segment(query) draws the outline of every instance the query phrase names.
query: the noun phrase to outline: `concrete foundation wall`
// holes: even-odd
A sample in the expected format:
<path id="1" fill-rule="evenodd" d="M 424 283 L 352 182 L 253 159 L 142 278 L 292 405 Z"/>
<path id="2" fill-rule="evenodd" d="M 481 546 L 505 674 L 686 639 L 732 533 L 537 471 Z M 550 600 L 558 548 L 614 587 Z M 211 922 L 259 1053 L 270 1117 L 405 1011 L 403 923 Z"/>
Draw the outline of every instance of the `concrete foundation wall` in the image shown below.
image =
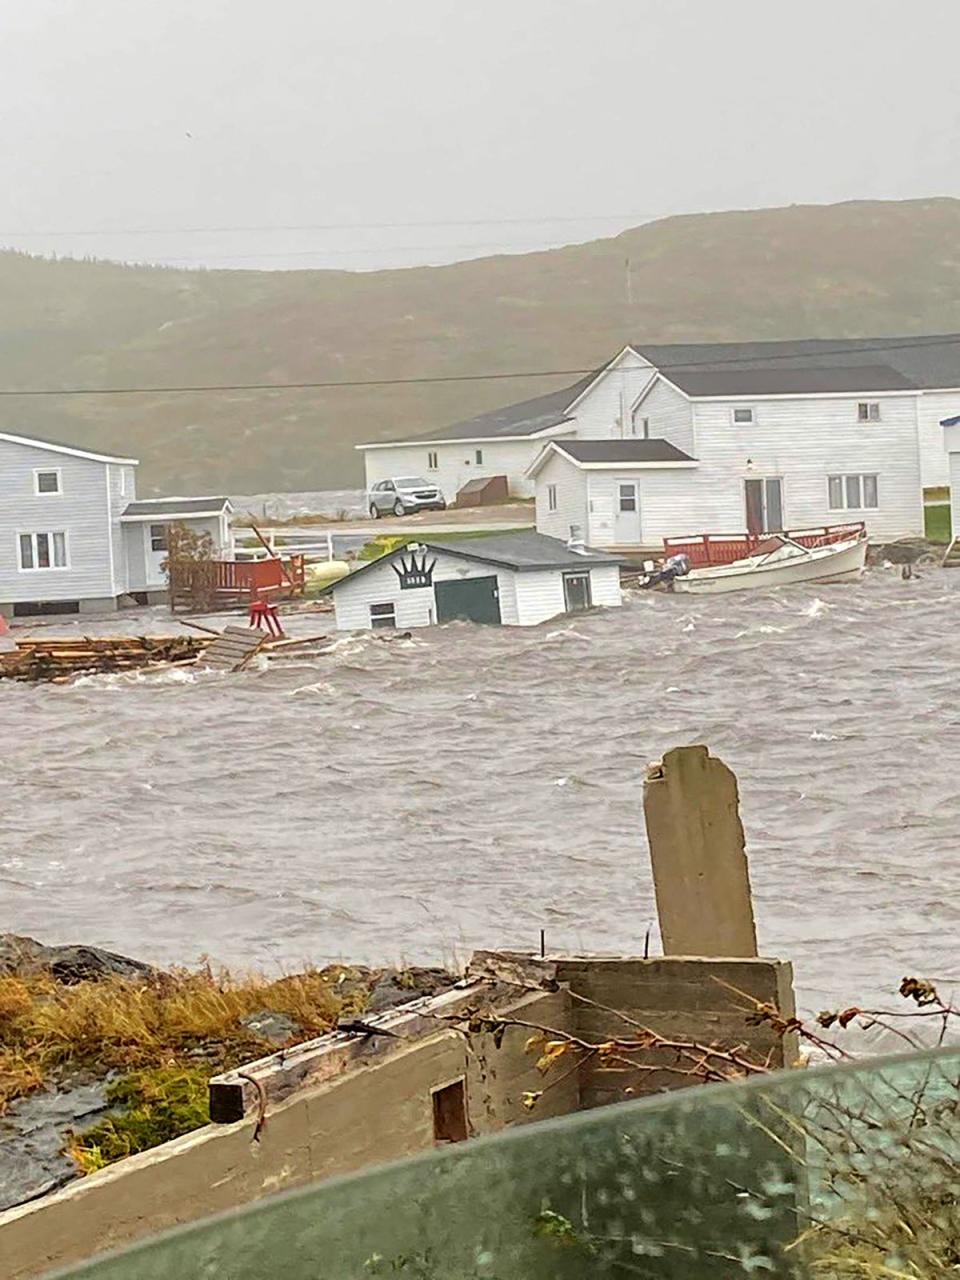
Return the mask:
<path id="1" fill-rule="evenodd" d="M 26 1280 L 179 1225 L 293 1188 L 427 1150 L 434 1145 L 432 1090 L 465 1079 L 470 1133 L 490 1133 L 511 1124 L 575 1111 L 578 1102 L 576 1080 L 551 1092 L 533 1116 L 522 1107 L 523 1091 L 543 1087 L 532 1058 L 523 1051 L 528 1032 L 510 1027 L 500 1047 L 471 1053 L 462 1034 L 447 1029 L 411 1044 L 390 1041 L 383 1057 L 269 1108 L 266 1124 L 255 1142 L 256 1118 L 252 1116 L 234 1124 L 209 1126 L 149 1152 L 134 1156 L 37 1201 L 0 1214 L 0 1272 L 5 1280 Z M 569 1019 L 569 995 L 565 991 L 524 996 L 512 1005 L 515 1016 L 564 1027 Z"/>
<path id="2" fill-rule="evenodd" d="M 180 1225 L 290 1189 L 431 1149 L 435 1142 L 433 1090 L 464 1080 L 468 1131 L 471 1137 L 693 1082 L 675 1069 L 678 1054 L 659 1050 L 648 1053 L 644 1072 L 604 1071 L 591 1062 L 571 1073 L 566 1061 L 545 1076 L 536 1070 L 537 1054 L 525 1052 L 530 1026 L 507 1027 L 498 1048 L 489 1032 L 467 1038 L 438 1021 L 436 1011 L 425 1021 L 426 1033 L 353 1042 L 364 1056 L 346 1058 L 344 1036 L 318 1041 L 311 1060 L 321 1082 L 266 1105 L 266 1121 L 258 1136 L 256 1111 L 233 1124 L 213 1124 L 149 1152 L 134 1156 L 39 1200 L 0 1214 L 0 1272 L 4 1280 L 27 1280 Z M 748 1025 L 749 997 L 774 1005 L 788 1017 L 794 1012 L 790 965 L 770 960 L 650 959 L 567 957 L 536 961 L 514 956 L 504 982 L 495 973 L 454 1005 L 439 997 L 426 1008 L 436 1010 L 482 1006 L 497 991 L 496 1009 L 503 1016 L 596 1041 L 638 1034 L 619 1014 L 672 1039 L 747 1046 L 780 1066 L 794 1054 L 789 1041 L 784 1049 L 767 1028 Z M 532 1112 L 522 1105 L 525 1091 L 543 1094 Z M 522 991 L 544 978 L 560 989 Z M 496 969 L 503 953 L 482 953 Z"/>
<path id="3" fill-rule="evenodd" d="M 592 1042 L 613 1037 L 636 1038 L 639 1028 L 619 1017 L 618 1013 L 670 1040 L 731 1047 L 741 1046 L 777 1068 L 795 1060 L 797 1047 L 789 1038 L 782 1042 L 765 1026 L 753 1026 L 747 1021 L 752 999 L 771 1004 L 787 1017 L 795 1015 L 791 965 L 774 960 L 670 958 L 626 959 L 571 958 L 557 961 L 557 978 L 593 1004 L 572 999 L 571 1030 Z M 672 1050 L 654 1049 L 644 1054 L 645 1071 L 606 1070 L 589 1062 L 580 1073 L 580 1108 L 584 1109 L 694 1084 L 682 1071 L 689 1064 Z"/>

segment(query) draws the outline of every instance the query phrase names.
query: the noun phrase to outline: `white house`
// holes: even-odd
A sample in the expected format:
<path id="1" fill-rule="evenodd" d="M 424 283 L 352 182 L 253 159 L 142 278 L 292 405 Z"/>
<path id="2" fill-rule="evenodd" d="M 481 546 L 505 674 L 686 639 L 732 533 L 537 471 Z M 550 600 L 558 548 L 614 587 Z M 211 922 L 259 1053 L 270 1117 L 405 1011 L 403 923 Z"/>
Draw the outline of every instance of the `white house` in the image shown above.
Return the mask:
<path id="1" fill-rule="evenodd" d="M 480 415 L 419 438 L 361 444 L 356 447 L 363 452 L 367 490 L 381 480 L 405 476 L 422 475 L 438 484 L 449 504 L 453 502 L 461 488 L 473 479 L 505 475 L 511 496 L 532 497 L 533 485 L 526 471 L 548 440 L 575 435 L 576 425 L 566 410 L 590 379 L 582 379 L 572 386 Z"/>
<path id="2" fill-rule="evenodd" d="M 538 531 L 562 538 L 572 524 L 591 547 L 657 547 L 665 537 L 811 527 L 863 520 L 874 538 L 893 538 L 923 532 L 923 501 L 917 423 L 918 391 L 897 371 L 869 366 L 808 368 L 716 369 L 670 367 L 669 373 L 656 369 L 629 347 L 586 389 L 575 409 L 578 437 L 548 442 L 528 471 L 536 486 Z M 626 424 L 627 436 L 617 434 L 620 422 Z"/>
<path id="3" fill-rule="evenodd" d="M 0 611 L 9 616 L 98 611 L 115 608 L 123 596 L 145 603 L 156 598 L 165 585 L 159 570 L 160 545 L 171 522 L 178 519 L 212 535 L 215 550 L 221 554 L 230 547 L 229 506 L 225 499 L 178 500 L 166 500 L 136 502 L 136 460 L 92 451 L 35 437 L 0 431 Z"/>
<path id="4" fill-rule="evenodd" d="M 627 347 L 599 371 L 566 388 L 414 438 L 361 444 L 368 485 L 393 476 L 420 473 L 438 482 L 449 502 L 469 479 L 504 474 L 512 495 L 530 496 L 537 478 L 532 466 L 548 443 L 569 439 L 664 438 L 695 458 L 694 437 L 709 436 L 718 458 L 724 451 L 715 429 L 726 427 L 726 468 L 762 465 L 760 459 L 739 453 L 753 408 L 754 443 L 762 443 L 768 431 L 779 452 L 765 451 L 762 466 L 793 466 L 793 444 L 805 440 L 801 467 L 809 473 L 818 441 L 830 440 L 836 447 L 823 460 L 829 475 L 869 476 L 871 467 L 884 463 L 883 490 L 888 497 L 892 466 L 901 467 L 900 445 L 895 443 L 896 458 L 884 455 L 883 440 L 900 439 L 908 416 L 920 481 L 923 487 L 948 484 L 948 465 L 940 423 L 945 416 L 960 412 L 960 333 L 934 336 L 652 345 L 638 342 Z M 784 477 L 783 503 L 788 524 L 806 523 L 806 513 L 824 506 Z M 836 422 L 845 424 L 849 406 L 867 415 L 841 450 L 832 433 Z M 720 503 L 732 531 L 745 527 L 744 492 L 737 501 Z M 871 522 L 891 529 L 898 525 L 897 502 L 886 512 L 886 495 Z M 709 509 L 693 521 L 693 529 L 705 528 L 714 517 Z M 915 505 L 904 531 L 918 532 Z M 876 418 L 881 406 L 897 420 Z M 897 484 L 913 483 L 916 476 L 903 474 Z M 887 402 L 895 392 L 900 398 L 896 406 Z"/>
<path id="5" fill-rule="evenodd" d="M 561 614 L 578 612 L 594 606 L 620 606 L 620 562 L 612 556 L 589 552 L 529 530 L 462 541 L 411 543 L 368 563 L 327 588 L 334 600 L 337 628 L 343 630 L 398 628 L 403 630 L 461 619 L 497 625 L 532 626 Z"/>

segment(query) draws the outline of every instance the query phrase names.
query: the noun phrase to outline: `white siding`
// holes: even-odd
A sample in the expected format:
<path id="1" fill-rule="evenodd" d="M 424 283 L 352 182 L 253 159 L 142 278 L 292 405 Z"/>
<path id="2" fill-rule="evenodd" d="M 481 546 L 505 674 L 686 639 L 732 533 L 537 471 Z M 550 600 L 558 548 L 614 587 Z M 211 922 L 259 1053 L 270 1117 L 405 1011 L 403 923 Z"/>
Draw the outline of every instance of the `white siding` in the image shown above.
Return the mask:
<path id="1" fill-rule="evenodd" d="M 880 395 L 881 421 L 863 424 L 857 422 L 858 397 L 798 398 L 753 402 L 756 412 L 753 426 L 732 426 L 733 400 L 695 403 L 695 425 L 700 472 L 697 532 L 733 532 L 745 528 L 743 480 L 750 477 L 779 476 L 783 479 L 784 522 L 789 529 L 863 519 L 872 537 L 892 538 L 924 532 L 917 422 L 917 397 Z M 827 476 L 849 474 L 877 474 L 880 506 L 876 511 L 833 511 L 828 504 Z"/>
<path id="2" fill-rule="evenodd" d="M 926 392 L 919 398 L 918 413 L 922 479 L 924 487 L 937 487 L 951 484 L 949 464 L 944 441 L 944 429 L 940 424 L 944 418 L 960 415 L 960 390 L 936 392 Z"/>
<path id="3" fill-rule="evenodd" d="M 116 585 L 116 594 L 121 594 L 129 590 L 128 560 L 122 527 L 119 522 L 119 518 L 128 504 L 135 499 L 135 468 L 117 464 L 109 464 L 104 468 L 107 474 L 109 497 L 108 511 L 111 529 L 111 546 L 114 577 Z"/>
<path id="4" fill-rule="evenodd" d="M 516 574 L 516 588 L 519 625 L 535 625 L 548 620 L 566 611 L 562 574 L 555 570 L 531 570 Z"/>
<path id="5" fill-rule="evenodd" d="M 582 538 L 587 540 L 587 489 L 586 474 L 567 458 L 551 450 L 550 455 L 535 477 L 536 519 L 537 531 L 565 542 L 570 538 L 571 527 L 578 527 Z M 549 508 L 549 486 L 556 486 L 557 509 L 553 512 Z"/>
<path id="6" fill-rule="evenodd" d="M 585 393 L 573 411 L 576 422 L 576 436 L 581 439 L 598 439 L 619 438 L 624 435 L 621 419 L 626 418 L 628 436 L 630 411 L 650 382 L 655 372 L 649 362 L 632 352 L 626 352 L 602 374 L 592 388 Z"/>
<path id="7" fill-rule="evenodd" d="M 610 565 L 591 568 L 591 593 L 593 605 L 600 607 L 619 607 L 622 603 L 622 597 L 620 581 L 620 569 L 618 565 Z"/>
<path id="8" fill-rule="evenodd" d="M 111 532 L 108 514 L 108 464 L 30 446 L 0 440 L 0 602 L 57 601 L 113 598 L 119 593 L 111 569 Z M 19 569 L 18 533 L 62 531 L 67 534 L 68 568 L 25 571 Z M 62 492 L 55 495 L 36 495 L 34 473 L 36 469 L 60 471 Z"/>
<path id="9" fill-rule="evenodd" d="M 168 584 L 166 573 L 160 568 L 167 556 L 167 550 L 157 551 L 152 550 L 151 526 L 159 523 L 165 527 L 172 523 L 181 524 L 199 534 L 207 534 L 211 538 L 215 555 L 228 555 L 230 551 L 229 538 L 225 545 L 223 535 L 223 523 L 220 517 L 189 518 L 173 521 L 159 515 L 155 520 L 126 522 L 122 527 L 123 543 L 123 562 L 126 567 L 128 586 L 124 589 L 135 592 L 164 590 Z"/>
<path id="10" fill-rule="evenodd" d="M 353 582 L 348 578 L 343 580 L 333 592 L 338 630 L 368 629 L 370 625 L 370 608 L 372 604 L 394 603 L 396 611 L 396 626 L 403 631 L 437 622 L 433 589 L 402 590 L 391 560 L 385 559 L 383 563 L 366 571 Z M 437 561 L 433 574 L 434 582 L 454 579 L 497 576 L 502 623 L 509 625 L 518 625 L 517 598 L 514 572 L 453 557 L 431 553 L 429 558 Z"/>
<path id="11" fill-rule="evenodd" d="M 641 546 L 655 548 L 661 546 L 663 538 L 706 531 L 703 525 L 703 496 L 706 480 L 701 468 L 624 468 L 614 471 L 588 471 L 589 501 L 590 511 L 587 539 L 589 546 L 599 549 L 618 546 L 615 534 L 615 519 L 618 483 L 622 480 L 637 481 L 640 503 Z M 741 516 L 739 524 L 730 528 L 741 528 L 743 523 Z"/>
<path id="12" fill-rule="evenodd" d="M 562 570 L 553 569 L 514 571 L 462 560 L 454 556 L 438 554 L 433 575 L 434 583 L 446 581 L 497 575 L 501 615 L 503 625 L 531 626 L 546 621 L 566 612 Z M 371 605 L 394 603 L 397 628 L 403 630 L 430 625 L 437 620 L 433 589 L 402 590 L 390 559 L 352 580 L 348 578 L 342 581 L 333 592 L 338 630 L 369 629 Z M 592 600 L 598 607 L 621 604 L 618 565 L 590 567 Z"/>
<path id="13" fill-rule="evenodd" d="M 637 407 L 637 416 L 649 418 L 649 437 L 665 439 L 692 457 L 696 457 L 696 448 L 693 407 L 692 402 L 673 386 L 661 380 L 657 382 Z"/>
<path id="14" fill-rule="evenodd" d="M 955 537 L 960 535 L 960 425 L 943 429 L 945 447 L 948 452 L 951 516 L 952 533 Z"/>
<path id="15" fill-rule="evenodd" d="M 396 447 L 370 448 L 363 450 L 367 488 L 384 479 L 406 476 L 419 476 L 439 486 L 448 504 L 453 503 L 461 487 L 472 479 L 506 475 L 511 496 L 528 497 L 533 495 L 533 482 L 524 474 L 545 445 L 543 437 L 520 440 L 465 442 L 438 442 Z M 429 469 L 429 453 L 437 453 L 437 469 Z M 482 451 L 482 464 L 476 462 L 476 450 Z"/>
<path id="16" fill-rule="evenodd" d="M 565 572 L 556 570 L 518 572 L 516 582 L 519 619 L 520 625 L 535 625 L 567 613 L 563 578 Z M 589 567 L 591 598 L 593 605 L 600 607 L 618 606 L 622 605 L 619 565 Z M 567 572 L 577 572 L 574 565 Z"/>

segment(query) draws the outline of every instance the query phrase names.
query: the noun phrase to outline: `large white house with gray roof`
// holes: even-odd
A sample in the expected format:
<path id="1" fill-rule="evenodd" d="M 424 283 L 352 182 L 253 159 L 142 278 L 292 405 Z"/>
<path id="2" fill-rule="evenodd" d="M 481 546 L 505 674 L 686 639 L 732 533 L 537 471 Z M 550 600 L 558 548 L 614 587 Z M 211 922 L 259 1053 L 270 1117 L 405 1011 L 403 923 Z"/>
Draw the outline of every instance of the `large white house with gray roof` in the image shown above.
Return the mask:
<path id="1" fill-rule="evenodd" d="M 0 431 L 0 610 L 7 616 L 25 617 L 48 613 L 79 613 L 113 609 L 125 598 L 144 604 L 163 597 L 166 578 L 159 567 L 166 555 L 167 532 L 172 522 L 183 523 L 202 534 L 209 534 L 215 553 L 230 553 L 230 506 L 226 498 L 136 500 L 136 460 L 31 436 Z"/>
<path id="2" fill-rule="evenodd" d="M 449 502 L 468 479 L 505 473 L 512 494 L 537 496 L 537 528 L 553 537 L 567 537 L 572 526 L 594 547 L 656 546 L 664 537 L 695 533 L 802 527 L 864 520 L 872 536 L 886 538 L 923 532 L 922 488 L 950 482 L 941 420 L 960 411 L 960 334 L 921 337 L 626 346 L 604 368 L 559 391 L 471 419 L 420 439 L 363 445 L 368 481 L 417 472 L 438 480 Z M 604 442 L 603 457 L 578 453 L 574 445 L 589 441 Z"/>

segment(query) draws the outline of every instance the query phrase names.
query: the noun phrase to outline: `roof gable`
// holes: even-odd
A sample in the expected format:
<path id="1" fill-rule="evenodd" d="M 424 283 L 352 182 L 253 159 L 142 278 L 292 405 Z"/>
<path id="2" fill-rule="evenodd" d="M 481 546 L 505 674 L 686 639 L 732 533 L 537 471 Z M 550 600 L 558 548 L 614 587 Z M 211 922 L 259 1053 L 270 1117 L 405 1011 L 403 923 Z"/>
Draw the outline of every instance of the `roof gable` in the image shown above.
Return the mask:
<path id="1" fill-rule="evenodd" d="M 24 436 L 14 433 L 0 431 L 0 441 L 11 443 L 64 455 L 72 456 L 107 464 L 137 466 L 139 460 L 86 450 L 72 445 L 38 437 Z"/>
<path id="2" fill-rule="evenodd" d="M 376 568 L 381 567 L 404 555 L 414 544 L 428 553 L 440 554 L 520 572 L 541 569 L 562 569 L 620 564 L 620 558 L 601 552 L 572 550 L 563 542 L 532 530 L 523 530 L 512 533 L 486 535 L 482 537 L 451 541 L 436 540 L 424 541 L 412 536 L 407 542 L 324 588 L 322 593 L 333 593 Z"/>
<path id="3" fill-rule="evenodd" d="M 388 447 L 393 445 L 442 443 L 446 441 L 507 438 L 514 436 L 531 436 L 563 424 L 571 420 L 567 411 L 588 383 L 594 379 L 592 374 L 572 385 L 526 400 L 494 409 L 435 431 L 416 436 L 358 446 L 362 448 Z"/>

